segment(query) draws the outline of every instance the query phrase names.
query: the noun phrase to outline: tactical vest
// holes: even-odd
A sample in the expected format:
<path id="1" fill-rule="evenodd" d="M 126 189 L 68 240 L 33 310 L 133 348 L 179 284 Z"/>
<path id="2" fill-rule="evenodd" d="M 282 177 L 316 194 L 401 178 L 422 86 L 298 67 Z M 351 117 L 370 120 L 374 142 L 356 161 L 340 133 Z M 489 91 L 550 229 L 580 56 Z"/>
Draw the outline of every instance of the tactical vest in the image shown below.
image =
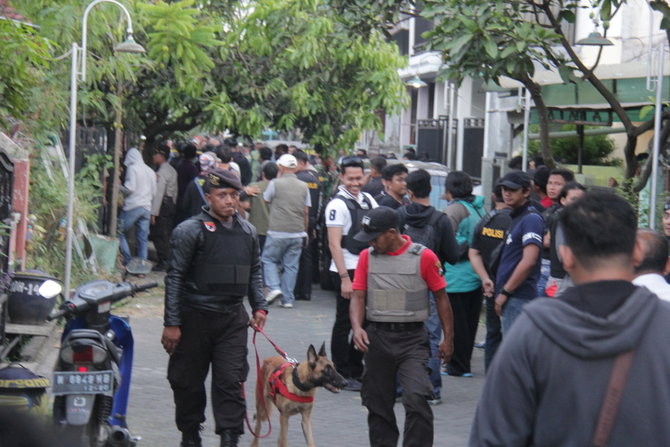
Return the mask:
<path id="1" fill-rule="evenodd" d="M 353 238 L 359 232 L 362 218 L 369 213 L 372 208 L 372 205 L 369 199 L 363 194 L 363 199 L 369 208 L 364 210 L 356 200 L 339 195 L 334 198 L 339 199 L 344 201 L 351 216 L 351 226 L 347 235 L 342 235 L 341 247 L 346 249 L 351 253 L 356 255 L 365 249 L 369 247 L 368 243 L 358 241 Z"/>
<path id="2" fill-rule="evenodd" d="M 196 255 L 191 272 L 192 277 L 200 293 L 225 297 L 244 297 L 248 292 L 252 258 L 253 242 L 252 236 L 246 232 L 234 218 L 233 226 L 229 229 L 213 218 L 209 220 L 205 217 L 196 219 L 201 222 L 204 238 L 204 246 Z"/>
<path id="3" fill-rule="evenodd" d="M 426 284 L 421 275 L 421 255 L 425 247 L 419 244 L 412 243 L 403 254 L 395 256 L 377 254 L 370 247 L 368 271 L 368 286 L 366 310 L 366 318 L 371 321 L 382 322 L 423 322 L 429 317 L 429 291 Z"/>

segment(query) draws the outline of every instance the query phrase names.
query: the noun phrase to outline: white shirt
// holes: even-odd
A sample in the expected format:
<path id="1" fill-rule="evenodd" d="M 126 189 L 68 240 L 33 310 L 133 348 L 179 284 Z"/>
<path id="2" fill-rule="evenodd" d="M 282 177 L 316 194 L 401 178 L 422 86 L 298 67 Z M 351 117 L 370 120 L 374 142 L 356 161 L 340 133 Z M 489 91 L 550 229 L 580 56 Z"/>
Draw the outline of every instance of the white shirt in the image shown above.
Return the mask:
<path id="1" fill-rule="evenodd" d="M 344 201 L 335 198 L 328 203 L 325 211 L 326 227 L 342 227 L 342 236 L 348 235 L 352 224 L 351 215 Z M 370 194 L 363 192 L 359 193 L 357 197 L 348 192 L 343 186 L 339 186 L 339 190 L 337 196 L 352 198 L 358 202 L 363 209 L 367 209 L 367 204 L 364 200 L 364 195 L 368 199 L 374 209 L 379 205 Z M 352 270 L 356 268 L 358 261 L 358 255 L 350 253 L 347 249 L 342 248 L 343 255 L 345 266 L 347 270 Z M 333 272 L 337 272 L 337 268 L 333 259 L 331 262 L 329 270 Z"/>
<path id="2" fill-rule="evenodd" d="M 637 277 L 631 282 L 637 286 L 642 286 L 647 288 L 661 299 L 666 301 L 670 301 L 670 286 L 660 274 L 653 273 L 649 274 L 644 274 Z"/>

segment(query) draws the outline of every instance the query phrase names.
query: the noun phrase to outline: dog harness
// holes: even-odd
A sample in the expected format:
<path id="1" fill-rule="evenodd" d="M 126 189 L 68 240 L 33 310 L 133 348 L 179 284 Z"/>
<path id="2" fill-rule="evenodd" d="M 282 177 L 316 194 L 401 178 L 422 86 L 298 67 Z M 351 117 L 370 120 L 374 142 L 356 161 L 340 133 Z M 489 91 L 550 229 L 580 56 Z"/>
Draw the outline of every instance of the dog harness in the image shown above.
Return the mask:
<path id="1" fill-rule="evenodd" d="M 311 403 L 315 400 L 313 396 L 301 396 L 290 392 L 285 384 L 281 379 L 281 374 L 287 367 L 291 367 L 295 369 L 295 365 L 292 363 L 285 363 L 275 369 L 269 378 L 269 382 L 270 388 L 269 387 L 270 395 L 275 403 L 277 393 L 294 402 L 307 403 Z"/>

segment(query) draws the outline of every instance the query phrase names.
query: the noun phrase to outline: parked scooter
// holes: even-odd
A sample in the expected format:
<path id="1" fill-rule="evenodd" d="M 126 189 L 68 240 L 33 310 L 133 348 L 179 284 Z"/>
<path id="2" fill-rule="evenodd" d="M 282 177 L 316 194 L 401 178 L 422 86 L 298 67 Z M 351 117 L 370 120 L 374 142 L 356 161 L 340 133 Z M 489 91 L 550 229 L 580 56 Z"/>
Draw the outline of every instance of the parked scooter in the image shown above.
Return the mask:
<path id="1" fill-rule="evenodd" d="M 133 335 L 127 320 L 111 314 L 112 303 L 147 289 L 158 286 L 156 282 L 137 285 L 127 282 L 114 283 L 104 280 L 95 280 L 82 285 L 75 290 L 74 295 L 49 316 L 50 320 L 65 317 L 68 321 L 62 334 L 61 345 L 52 383 L 54 397 L 53 414 L 54 422 L 71 444 L 84 447 L 130 447 L 135 446 L 139 438 L 134 438 L 127 427 L 126 418 L 133 359 Z M 47 281 L 39 288 L 44 297 L 60 294 L 60 285 L 53 281 Z M 128 267 L 129 274 L 147 274 L 151 267 L 150 263 L 135 263 L 131 262 Z"/>

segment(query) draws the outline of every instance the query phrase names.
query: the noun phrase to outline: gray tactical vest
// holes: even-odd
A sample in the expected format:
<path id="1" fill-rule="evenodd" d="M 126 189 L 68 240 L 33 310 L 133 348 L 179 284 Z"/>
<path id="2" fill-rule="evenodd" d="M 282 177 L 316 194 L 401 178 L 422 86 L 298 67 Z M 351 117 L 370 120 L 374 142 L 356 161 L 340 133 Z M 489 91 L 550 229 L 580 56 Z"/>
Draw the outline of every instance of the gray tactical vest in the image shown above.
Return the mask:
<path id="1" fill-rule="evenodd" d="M 368 286 L 366 312 L 366 318 L 371 321 L 382 322 L 423 322 L 429 317 L 429 291 L 420 271 L 421 254 L 425 248 L 423 245 L 412 243 L 405 252 L 397 256 L 390 256 L 382 254 L 377 254 L 370 247 L 368 271 Z"/>

